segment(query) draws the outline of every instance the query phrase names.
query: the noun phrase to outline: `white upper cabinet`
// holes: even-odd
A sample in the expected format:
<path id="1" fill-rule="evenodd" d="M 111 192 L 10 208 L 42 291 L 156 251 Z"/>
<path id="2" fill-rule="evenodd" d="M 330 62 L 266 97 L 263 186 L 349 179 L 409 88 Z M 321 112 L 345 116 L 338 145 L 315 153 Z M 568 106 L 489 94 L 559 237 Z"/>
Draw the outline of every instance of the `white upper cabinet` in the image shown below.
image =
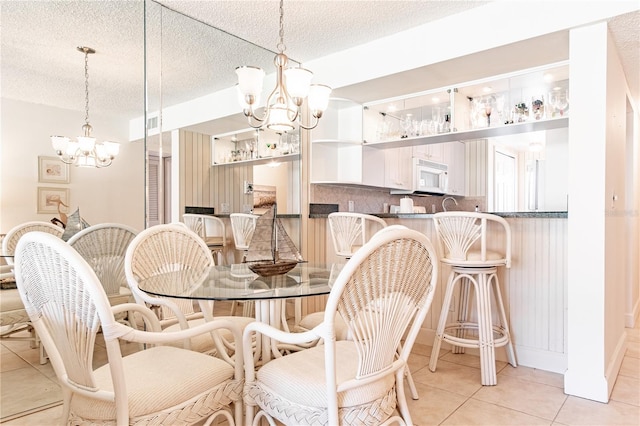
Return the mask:
<path id="1" fill-rule="evenodd" d="M 385 162 L 384 151 L 363 146 L 363 132 L 362 105 L 346 99 L 332 99 L 317 127 L 311 131 L 311 183 L 336 183 L 384 187 L 384 171 Z"/>
<path id="2" fill-rule="evenodd" d="M 568 61 L 557 63 L 485 79 L 461 83 L 450 87 L 431 90 L 406 96 L 371 102 L 364 105 L 363 124 L 363 139 L 366 144 L 383 144 L 387 147 L 420 146 L 416 151 L 417 156 L 432 155 L 424 145 L 455 141 L 463 141 L 559 128 L 568 126 L 569 105 L 568 80 Z"/>
<path id="3" fill-rule="evenodd" d="M 311 183 L 336 183 L 365 185 L 395 189 L 412 190 L 412 157 L 449 165 L 449 194 L 463 196 L 469 192 L 465 186 L 468 176 L 475 176 L 465 163 L 465 143 L 504 136 L 533 133 L 568 127 L 569 105 L 568 80 L 569 70 L 568 61 L 562 62 L 432 90 L 368 103 L 362 105 L 346 99 L 333 99 L 316 129 L 312 130 Z"/>

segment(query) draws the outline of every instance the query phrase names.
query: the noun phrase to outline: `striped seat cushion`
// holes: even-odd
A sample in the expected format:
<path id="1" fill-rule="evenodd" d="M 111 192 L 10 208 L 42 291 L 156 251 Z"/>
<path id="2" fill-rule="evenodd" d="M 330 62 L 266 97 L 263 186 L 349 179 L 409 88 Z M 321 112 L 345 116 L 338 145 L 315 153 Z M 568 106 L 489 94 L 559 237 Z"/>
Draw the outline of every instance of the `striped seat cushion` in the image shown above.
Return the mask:
<path id="1" fill-rule="evenodd" d="M 219 388 L 234 377 L 234 369 L 229 364 L 217 358 L 191 351 L 166 346 L 152 348 L 138 352 L 123 358 L 127 392 L 129 396 L 129 411 L 131 419 L 164 410 L 171 411 L 189 399 L 217 392 L 221 394 L 215 398 L 206 398 L 206 403 L 215 409 L 221 404 L 228 404 L 229 398 Z M 72 399 L 71 410 L 74 415 L 84 419 L 102 420 L 115 419 L 116 413 L 115 402 L 103 401 L 76 394 Z M 95 370 L 95 377 L 99 388 L 109 390 L 113 389 L 109 365 L 107 364 Z"/>

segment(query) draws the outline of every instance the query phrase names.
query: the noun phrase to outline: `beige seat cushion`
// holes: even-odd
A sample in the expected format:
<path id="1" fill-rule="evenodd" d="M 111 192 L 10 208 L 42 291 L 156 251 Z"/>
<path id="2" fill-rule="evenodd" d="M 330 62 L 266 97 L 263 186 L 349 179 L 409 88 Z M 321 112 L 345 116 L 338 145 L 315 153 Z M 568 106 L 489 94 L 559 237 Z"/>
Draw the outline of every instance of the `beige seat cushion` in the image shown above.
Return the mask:
<path id="1" fill-rule="evenodd" d="M 223 237 L 208 237 L 205 239 L 205 243 L 206 243 L 208 247 L 217 246 L 223 246 L 223 241 L 224 243 Z"/>
<path id="2" fill-rule="evenodd" d="M 112 306 L 119 304 L 133 302 L 131 290 L 127 287 L 121 286 L 119 288 L 119 294 L 108 295 L 108 297 Z"/>
<path id="3" fill-rule="evenodd" d="M 24 306 L 17 289 L 9 289 L 5 290 L 0 290 L 0 312 L 5 312 L 24 309 Z"/>
<path id="4" fill-rule="evenodd" d="M 321 345 L 285 356 L 271 361 L 259 369 L 257 373 L 257 378 L 263 391 L 296 404 L 311 407 L 326 407 L 327 403 L 325 373 L 324 346 Z M 384 379 L 364 386 L 343 392 L 338 394 L 338 407 L 350 407 L 369 403 L 385 397 L 393 386 L 395 382 L 394 375 L 386 375 Z M 352 341 L 336 341 L 336 373 L 338 385 L 355 377 L 358 364 L 358 357 L 355 345 Z"/>
<path id="5" fill-rule="evenodd" d="M 303 317 L 297 327 L 301 330 L 310 330 L 323 322 L 325 313 L 324 311 L 319 311 L 307 315 Z M 349 331 L 347 325 L 338 313 L 334 322 L 335 326 L 336 340 L 349 340 Z"/>
<path id="6" fill-rule="evenodd" d="M 210 351 L 214 348 L 214 344 L 210 334 L 209 333 L 199 335 L 191 339 L 191 350 L 198 352 L 205 352 Z M 251 322 L 255 321 L 253 318 L 236 316 L 223 316 L 214 318 L 219 319 L 229 319 L 238 325 L 242 330 Z M 231 332 L 226 329 L 220 329 L 219 332 L 220 336 L 227 340 L 232 342 L 234 340 Z M 190 320 L 188 324 L 192 327 L 202 324 L 206 321 L 203 317 L 199 319 Z M 176 331 L 180 330 L 180 324 L 174 324 L 164 329 L 164 331 Z M 179 347 L 183 347 L 182 342 L 171 343 L 171 346 Z"/>
<path id="7" fill-rule="evenodd" d="M 491 251 L 486 251 L 486 262 L 491 265 L 493 265 L 505 263 L 505 255 L 502 253 Z M 471 250 L 467 252 L 467 257 L 466 262 L 481 262 L 482 260 L 482 256 L 480 251 L 471 251 Z M 450 264 L 455 264 L 461 260 L 457 259 L 446 257 L 442 259 L 442 260 Z M 463 259 L 462 262 L 465 262 Z"/>
<path id="8" fill-rule="evenodd" d="M 190 399 L 212 391 L 222 383 L 233 378 L 234 370 L 229 364 L 217 358 L 191 351 L 187 351 L 172 347 L 165 346 L 152 348 L 138 352 L 123 358 L 127 392 L 129 396 L 129 417 L 134 418 L 145 414 L 169 409 Z M 77 394 L 72 398 L 71 411 L 85 419 L 114 419 L 116 414 L 115 403 L 97 400 Z M 109 364 L 95 370 L 95 377 L 99 388 L 113 390 Z"/>

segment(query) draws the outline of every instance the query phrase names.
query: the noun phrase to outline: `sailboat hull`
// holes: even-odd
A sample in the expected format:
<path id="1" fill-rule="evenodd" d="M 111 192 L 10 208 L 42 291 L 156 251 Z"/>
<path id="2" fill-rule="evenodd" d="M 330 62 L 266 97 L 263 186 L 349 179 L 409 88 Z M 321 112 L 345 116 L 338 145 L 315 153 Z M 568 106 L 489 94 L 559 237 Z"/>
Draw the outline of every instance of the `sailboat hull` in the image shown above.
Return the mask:
<path id="1" fill-rule="evenodd" d="M 281 260 L 275 263 L 271 262 L 267 262 L 253 263 L 248 264 L 248 268 L 253 272 L 263 277 L 267 277 L 271 276 L 284 274 L 288 272 L 294 268 L 299 262 L 293 261 L 285 261 Z"/>

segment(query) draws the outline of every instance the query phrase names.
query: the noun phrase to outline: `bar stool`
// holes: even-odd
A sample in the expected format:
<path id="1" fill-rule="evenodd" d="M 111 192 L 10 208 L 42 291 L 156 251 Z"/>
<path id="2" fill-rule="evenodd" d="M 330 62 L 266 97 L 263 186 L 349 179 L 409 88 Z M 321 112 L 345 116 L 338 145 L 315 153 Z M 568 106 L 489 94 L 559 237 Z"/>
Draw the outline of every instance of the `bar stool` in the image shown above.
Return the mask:
<path id="1" fill-rule="evenodd" d="M 256 226 L 256 222 L 259 215 L 244 213 L 232 213 L 230 216 L 230 221 L 236 250 L 243 251 L 243 256 L 242 261 L 244 262 L 246 253 L 248 249 Z"/>
<path id="2" fill-rule="evenodd" d="M 225 264 L 226 252 L 226 227 L 223 221 L 219 217 L 203 214 L 183 214 L 183 221 L 190 229 L 196 233 L 205 241 L 216 261 L 217 265 Z"/>
<path id="3" fill-rule="evenodd" d="M 451 267 L 429 365 L 430 371 L 435 372 L 442 340 L 453 346 L 453 353 L 464 353 L 464 348 L 479 348 L 482 385 L 496 385 L 495 348 L 505 346 L 509 363 L 513 366 L 517 366 L 515 356 L 502 299 L 496 269 L 501 265 L 510 268 L 511 260 L 511 234 L 509 224 L 502 218 L 493 214 L 457 211 L 434 214 L 434 221 L 441 262 Z M 502 244 L 497 251 L 489 250 L 487 242 L 487 223 L 497 224 L 499 230 L 496 234 L 502 236 Z M 456 284 L 460 284 L 459 300 L 456 321 L 447 323 Z M 492 292 L 499 317 L 499 324 L 494 324 L 492 316 Z M 472 288 L 475 295 L 475 316 L 471 315 L 469 301 Z"/>
<path id="4" fill-rule="evenodd" d="M 347 212 L 335 212 L 328 215 L 328 220 L 332 239 L 336 255 L 342 257 L 349 259 L 360 247 L 364 246 L 375 233 L 381 229 L 386 227 L 387 223 L 382 219 L 376 216 L 361 213 Z"/>

